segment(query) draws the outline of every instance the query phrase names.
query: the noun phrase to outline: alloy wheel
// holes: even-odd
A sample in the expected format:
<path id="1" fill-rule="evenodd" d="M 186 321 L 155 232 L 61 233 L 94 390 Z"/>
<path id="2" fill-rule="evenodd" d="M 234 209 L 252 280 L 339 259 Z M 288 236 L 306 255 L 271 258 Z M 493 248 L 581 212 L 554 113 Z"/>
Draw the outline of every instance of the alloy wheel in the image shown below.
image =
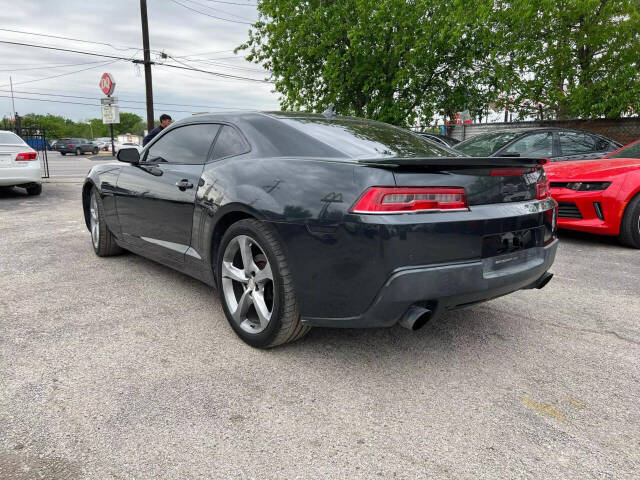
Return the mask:
<path id="1" fill-rule="evenodd" d="M 237 235 L 226 245 L 221 265 L 222 290 L 225 303 L 235 323 L 243 330 L 249 333 L 256 334 L 262 332 L 270 322 L 274 306 L 274 281 L 271 266 L 263 249 L 256 240 L 246 235 Z"/>
<path id="2" fill-rule="evenodd" d="M 92 240 L 94 248 L 98 249 L 100 232 L 99 231 L 99 223 L 98 208 L 97 201 L 95 193 L 92 192 L 90 202 L 90 228 Z"/>

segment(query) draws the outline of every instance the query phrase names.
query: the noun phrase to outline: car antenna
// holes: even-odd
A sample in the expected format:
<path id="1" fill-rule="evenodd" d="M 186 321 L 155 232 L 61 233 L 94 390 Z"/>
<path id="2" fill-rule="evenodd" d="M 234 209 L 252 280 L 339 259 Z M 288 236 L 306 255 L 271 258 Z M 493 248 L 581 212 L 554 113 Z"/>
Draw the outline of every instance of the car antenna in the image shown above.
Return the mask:
<path id="1" fill-rule="evenodd" d="M 327 109 L 323 111 L 322 115 L 326 118 L 330 120 L 334 118 L 335 118 L 336 114 L 335 110 L 335 106 L 332 102 L 327 108 Z"/>

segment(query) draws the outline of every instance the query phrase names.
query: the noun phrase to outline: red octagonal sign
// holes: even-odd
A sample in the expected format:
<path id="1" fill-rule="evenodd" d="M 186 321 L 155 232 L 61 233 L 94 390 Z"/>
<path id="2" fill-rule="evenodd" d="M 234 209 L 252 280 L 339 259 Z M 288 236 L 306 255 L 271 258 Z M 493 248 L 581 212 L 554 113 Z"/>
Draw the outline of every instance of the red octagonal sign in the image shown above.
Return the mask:
<path id="1" fill-rule="evenodd" d="M 111 74 L 107 73 L 103 73 L 102 77 L 101 77 L 99 85 L 104 94 L 108 96 L 112 94 L 115 88 L 115 82 Z"/>

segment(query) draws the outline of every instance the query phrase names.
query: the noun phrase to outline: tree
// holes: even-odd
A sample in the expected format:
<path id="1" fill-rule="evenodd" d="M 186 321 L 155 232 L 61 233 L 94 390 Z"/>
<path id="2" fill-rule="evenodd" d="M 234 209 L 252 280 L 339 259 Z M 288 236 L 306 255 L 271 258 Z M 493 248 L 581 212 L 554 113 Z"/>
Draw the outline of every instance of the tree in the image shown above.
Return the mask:
<path id="1" fill-rule="evenodd" d="M 258 7 L 260 18 L 251 28 L 248 41 L 236 50 L 248 50 L 248 59 L 262 65 L 271 72 L 283 109 L 308 109 L 321 111 L 333 102 L 338 113 L 368 117 L 400 125 L 409 125 L 416 119 L 430 121 L 437 110 L 451 118 L 454 112 L 464 109 L 481 110 L 486 103 L 486 95 L 490 90 L 482 65 L 491 46 L 487 34 L 488 21 L 493 9 L 493 0 L 311 0 L 304 2 L 296 0 L 262 0 Z"/>
<path id="2" fill-rule="evenodd" d="M 498 54 L 502 68 L 498 75 L 505 94 L 502 105 L 511 100 L 522 117 L 537 107 L 553 112 L 554 117 L 561 119 L 573 117 L 594 118 L 601 117 L 616 118 L 640 109 L 640 3 L 636 0 L 539 0 L 535 2 L 528 0 L 496 1 L 494 26 L 501 50 Z"/>

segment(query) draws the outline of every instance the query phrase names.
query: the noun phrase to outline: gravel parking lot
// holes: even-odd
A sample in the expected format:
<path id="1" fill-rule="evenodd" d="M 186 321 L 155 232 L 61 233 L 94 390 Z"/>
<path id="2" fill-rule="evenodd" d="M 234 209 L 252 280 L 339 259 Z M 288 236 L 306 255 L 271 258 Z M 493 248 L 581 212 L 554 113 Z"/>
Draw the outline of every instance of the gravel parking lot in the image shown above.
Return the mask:
<path id="1" fill-rule="evenodd" d="M 300 342 L 267 351 L 252 349 L 238 339 L 225 320 L 216 294 L 199 282 L 132 254 L 104 259 L 94 256 L 81 212 L 80 183 L 46 183 L 41 197 L 28 197 L 17 189 L 0 192 L 0 479 L 391 478 L 636 478 L 640 467 L 640 252 L 619 246 L 615 240 L 563 232 L 552 281 L 544 290 L 525 291 L 450 314 L 416 333 L 397 327 L 379 330 L 314 330 Z"/>

